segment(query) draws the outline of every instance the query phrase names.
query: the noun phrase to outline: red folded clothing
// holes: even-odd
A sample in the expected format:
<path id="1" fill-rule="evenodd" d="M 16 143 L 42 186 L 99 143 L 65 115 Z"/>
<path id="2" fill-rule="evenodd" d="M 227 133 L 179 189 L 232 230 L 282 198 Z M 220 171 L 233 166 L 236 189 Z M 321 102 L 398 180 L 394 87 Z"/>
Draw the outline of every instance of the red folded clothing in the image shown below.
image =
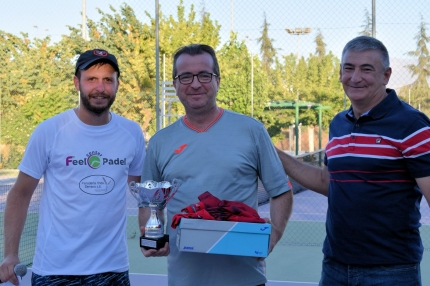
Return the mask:
<path id="1" fill-rule="evenodd" d="M 198 197 L 201 202 L 190 205 L 181 210 L 182 214 L 175 214 L 173 217 L 171 226 L 175 229 L 179 224 L 181 218 L 192 218 L 214 220 L 244 222 L 263 223 L 266 221 L 261 218 L 256 210 L 249 206 L 241 202 L 224 200 L 220 200 L 209 192 L 205 192 Z"/>

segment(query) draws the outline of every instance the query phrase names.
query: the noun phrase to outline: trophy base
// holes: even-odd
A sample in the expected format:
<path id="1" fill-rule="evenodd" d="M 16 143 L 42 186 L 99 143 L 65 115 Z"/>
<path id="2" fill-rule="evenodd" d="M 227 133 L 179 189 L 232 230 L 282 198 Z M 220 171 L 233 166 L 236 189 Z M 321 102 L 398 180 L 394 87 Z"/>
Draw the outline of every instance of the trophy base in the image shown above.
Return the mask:
<path id="1" fill-rule="evenodd" d="M 157 249 L 163 248 L 166 242 L 169 242 L 169 236 L 170 235 L 166 234 L 162 237 L 158 238 L 150 238 L 143 236 L 140 237 L 140 247 L 141 247 L 147 250 L 150 249 Z"/>

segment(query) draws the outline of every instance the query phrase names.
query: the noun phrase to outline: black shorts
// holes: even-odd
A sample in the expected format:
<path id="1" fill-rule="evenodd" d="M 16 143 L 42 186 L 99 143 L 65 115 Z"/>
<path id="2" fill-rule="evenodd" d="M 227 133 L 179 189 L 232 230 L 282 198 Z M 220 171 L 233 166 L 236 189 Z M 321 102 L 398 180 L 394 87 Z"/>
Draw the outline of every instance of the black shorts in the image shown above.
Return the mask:
<path id="1" fill-rule="evenodd" d="M 129 273 L 127 271 L 118 273 L 116 272 L 108 272 L 90 275 L 53 275 L 41 276 L 37 274 L 33 273 L 32 276 L 32 286 L 130 286 Z"/>

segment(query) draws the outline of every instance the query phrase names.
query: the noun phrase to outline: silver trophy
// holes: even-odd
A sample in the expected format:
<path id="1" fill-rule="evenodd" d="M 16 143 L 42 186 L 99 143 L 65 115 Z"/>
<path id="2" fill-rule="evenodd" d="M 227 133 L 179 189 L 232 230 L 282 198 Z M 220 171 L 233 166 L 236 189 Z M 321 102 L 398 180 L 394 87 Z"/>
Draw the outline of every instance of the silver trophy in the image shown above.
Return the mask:
<path id="1" fill-rule="evenodd" d="M 167 203 L 174 195 L 178 189 L 180 184 L 180 180 L 174 179 L 171 183 L 167 181 L 158 182 L 150 180 L 140 183 L 136 183 L 133 181 L 129 183 L 129 188 L 131 193 L 139 203 L 139 206 L 146 206 L 150 207 L 151 213 L 149 218 L 145 226 L 145 235 L 140 237 L 140 247 L 147 249 L 159 249 L 165 246 L 165 242 L 169 242 L 169 236 L 164 233 L 164 217 L 162 212 L 157 213 L 157 211 L 161 211 L 166 207 Z"/>

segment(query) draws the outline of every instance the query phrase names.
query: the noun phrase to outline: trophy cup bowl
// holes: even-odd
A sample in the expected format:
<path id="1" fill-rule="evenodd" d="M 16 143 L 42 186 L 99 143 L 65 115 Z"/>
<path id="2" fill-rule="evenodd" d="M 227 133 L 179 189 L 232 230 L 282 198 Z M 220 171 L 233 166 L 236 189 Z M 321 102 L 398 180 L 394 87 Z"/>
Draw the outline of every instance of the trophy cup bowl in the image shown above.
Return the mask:
<path id="1" fill-rule="evenodd" d="M 175 194 L 179 186 L 179 181 L 175 178 L 172 183 L 166 181 L 158 182 L 150 180 L 140 183 L 130 182 L 129 185 L 130 192 L 139 203 L 139 206 L 150 207 L 150 216 L 145 226 L 145 235 L 140 237 L 140 247 L 147 249 L 159 249 L 164 247 L 165 243 L 169 241 L 169 236 L 164 233 L 164 217 L 158 217 L 165 215 L 162 213 L 158 214 L 158 211 L 163 211 L 167 203 Z"/>

